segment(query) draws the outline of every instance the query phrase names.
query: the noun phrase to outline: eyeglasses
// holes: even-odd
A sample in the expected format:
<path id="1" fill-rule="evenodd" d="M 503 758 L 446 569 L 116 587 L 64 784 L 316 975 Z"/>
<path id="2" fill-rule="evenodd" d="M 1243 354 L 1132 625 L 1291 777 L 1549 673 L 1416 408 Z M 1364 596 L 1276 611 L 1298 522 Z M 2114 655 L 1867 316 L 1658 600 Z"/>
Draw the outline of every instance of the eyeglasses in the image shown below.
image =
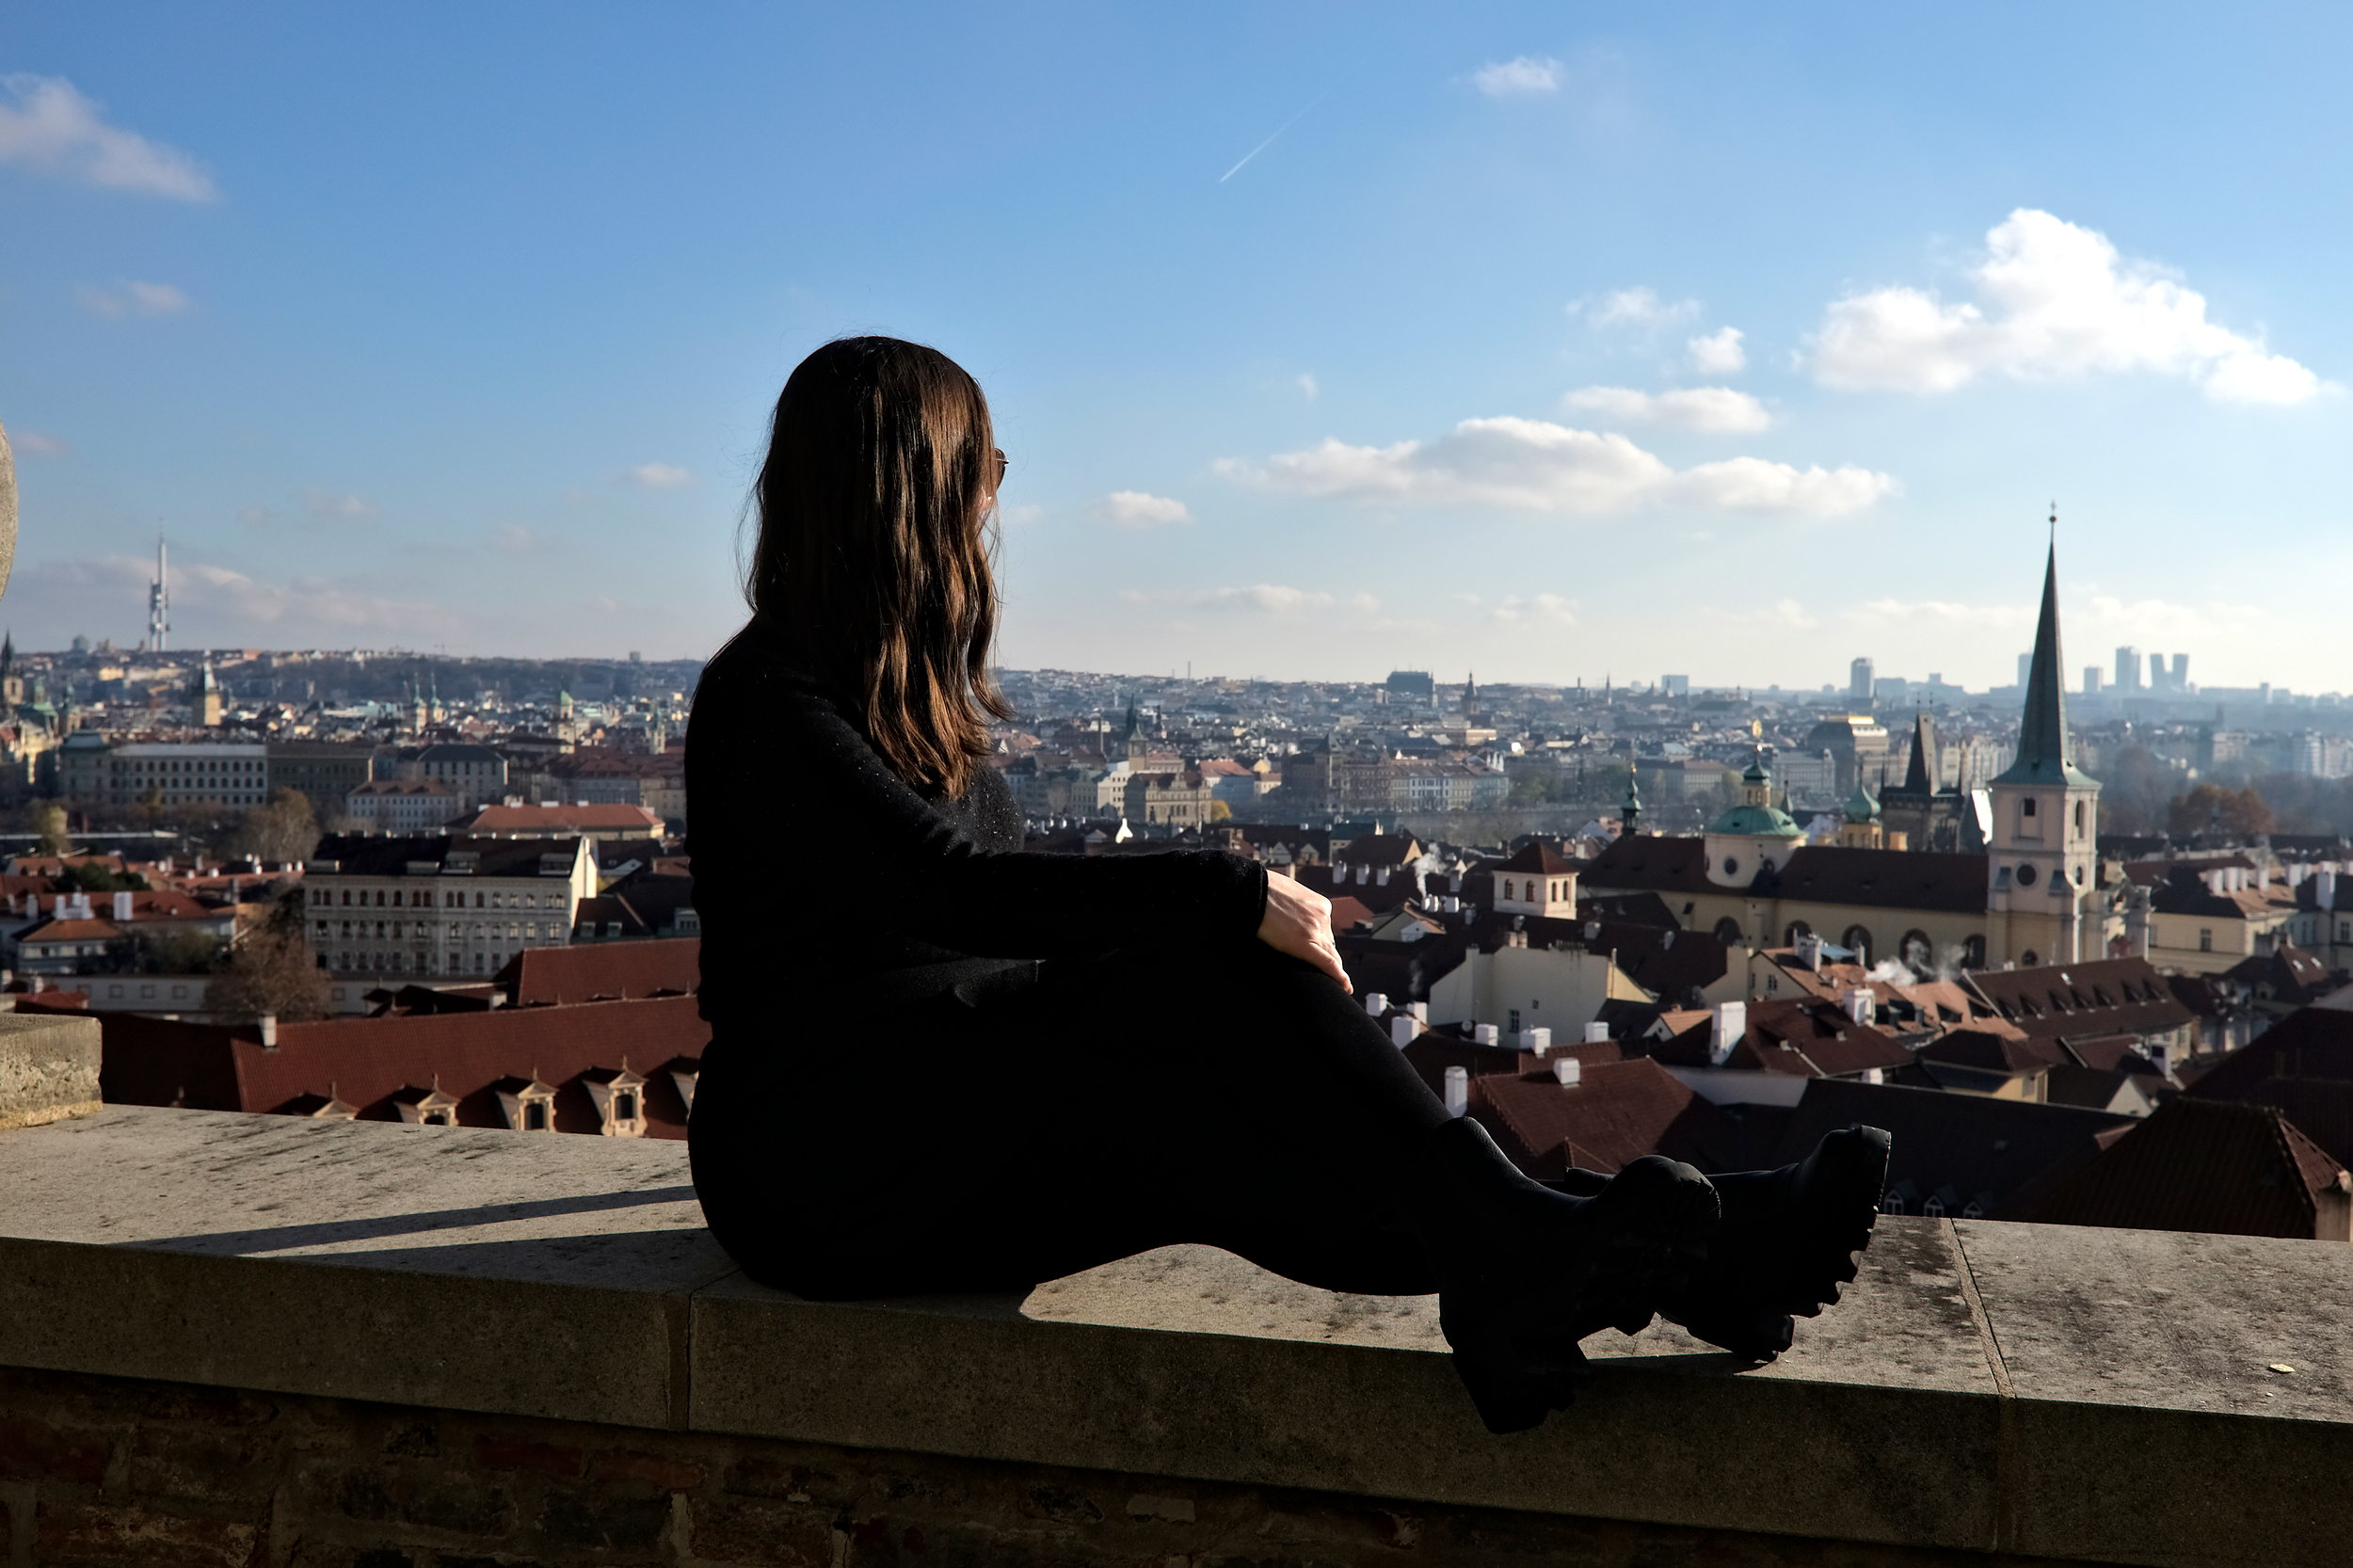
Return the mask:
<path id="1" fill-rule="evenodd" d="M 1004 451 L 1000 448 L 993 448 L 993 458 L 995 467 L 993 488 L 1001 488 L 1009 464 L 1009 460 Z"/>

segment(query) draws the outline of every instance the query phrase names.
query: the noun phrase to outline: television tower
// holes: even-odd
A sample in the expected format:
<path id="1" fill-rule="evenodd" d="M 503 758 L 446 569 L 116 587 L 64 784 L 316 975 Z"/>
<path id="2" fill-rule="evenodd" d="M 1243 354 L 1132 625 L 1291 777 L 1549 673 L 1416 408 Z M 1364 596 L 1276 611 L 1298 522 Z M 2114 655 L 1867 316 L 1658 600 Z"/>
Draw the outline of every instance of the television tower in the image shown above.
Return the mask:
<path id="1" fill-rule="evenodd" d="M 156 570 L 154 579 L 151 585 L 148 637 L 148 651 L 158 653 L 166 652 L 168 630 L 168 601 L 166 546 L 163 532 L 159 529 Z"/>

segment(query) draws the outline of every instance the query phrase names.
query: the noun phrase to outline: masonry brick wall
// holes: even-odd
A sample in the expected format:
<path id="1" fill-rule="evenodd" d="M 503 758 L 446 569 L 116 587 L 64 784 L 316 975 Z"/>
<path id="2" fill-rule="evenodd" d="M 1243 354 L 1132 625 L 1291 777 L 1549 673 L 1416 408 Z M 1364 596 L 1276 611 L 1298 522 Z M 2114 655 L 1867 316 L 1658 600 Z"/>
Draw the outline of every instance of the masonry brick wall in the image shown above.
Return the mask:
<path id="1" fill-rule="evenodd" d="M 1908 1550 L 1417 1504 L 1386 1505 L 1353 1496 L 447 1412 L 0 1368 L 0 1562 L 26 1568 L 571 1568 L 613 1564 L 717 1568 L 1070 1568 L 1109 1563 L 1156 1568 L 1559 1564 L 1603 1568 L 1992 1568 L 2019 1560 L 1987 1554 Z"/>

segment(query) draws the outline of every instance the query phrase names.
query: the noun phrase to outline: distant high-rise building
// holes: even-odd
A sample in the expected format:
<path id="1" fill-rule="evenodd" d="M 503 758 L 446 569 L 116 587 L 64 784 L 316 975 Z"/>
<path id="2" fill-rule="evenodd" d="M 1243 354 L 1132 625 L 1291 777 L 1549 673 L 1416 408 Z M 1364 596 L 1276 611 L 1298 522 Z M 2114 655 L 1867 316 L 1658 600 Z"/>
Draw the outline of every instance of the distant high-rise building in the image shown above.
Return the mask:
<path id="1" fill-rule="evenodd" d="M 2140 690 L 2141 671 L 2139 649 L 2130 647 L 2121 647 L 2116 649 L 2114 663 L 2116 689 L 2121 693 Z"/>
<path id="2" fill-rule="evenodd" d="M 2189 656 L 2185 653 L 2177 653 L 2172 656 L 2170 685 L 2176 691 L 2186 692 L 2189 684 L 2188 678 Z"/>
<path id="3" fill-rule="evenodd" d="M 2152 691 L 2161 691 L 2168 687 L 2166 657 L 2163 653 L 2151 653 L 2149 657 L 2150 673 L 2148 685 Z"/>
<path id="4" fill-rule="evenodd" d="M 2101 666 L 2093 664 L 2085 666 L 2083 672 L 2083 693 L 2087 696 L 2098 696 L 2103 687 L 2104 672 Z"/>
<path id="5" fill-rule="evenodd" d="M 1689 690 L 1689 679 L 1688 675 L 1670 674 L 1661 676 L 1661 688 L 1664 695 L 1671 696 L 1688 696 Z"/>
<path id="6" fill-rule="evenodd" d="M 1875 668 L 1872 659 L 1859 656 L 1850 663 L 1849 697 L 1858 704 L 1869 703 L 1873 698 Z"/>

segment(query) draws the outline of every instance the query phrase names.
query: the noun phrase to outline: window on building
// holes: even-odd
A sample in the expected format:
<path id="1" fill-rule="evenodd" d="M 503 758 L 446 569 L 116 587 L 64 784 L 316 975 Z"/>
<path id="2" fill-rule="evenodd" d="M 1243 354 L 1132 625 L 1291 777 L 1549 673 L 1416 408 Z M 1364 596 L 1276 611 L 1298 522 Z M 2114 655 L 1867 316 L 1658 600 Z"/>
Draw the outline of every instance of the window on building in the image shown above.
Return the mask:
<path id="1" fill-rule="evenodd" d="M 2028 796 L 2022 802 L 2022 813 L 2025 817 L 2031 818 L 2037 816 L 2038 803 L 2034 797 Z"/>
<path id="2" fill-rule="evenodd" d="M 1882 1195 L 1880 1206 L 1881 1212 L 1889 1214 L 1901 1215 L 1907 1212 L 1905 1201 L 1902 1197 L 1893 1192 L 1887 1192 Z"/>
<path id="3" fill-rule="evenodd" d="M 1522 1029 L 1522 1017 L 1520 1010 L 1513 1008 L 1508 1010 L 1507 1032 L 1516 1035 Z"/>
<path id="4" fill-rule="evenodd" d="M 1941 1199 L 1932 1195 L 1922 1202 L 1921 1213 L 1925 1217 L 1943 1217 L 1946 1210 Z"/>
<path id="5" fill-rule="evenodd" d="M 2201 928 L 2200 932 L 2199 946 L 2199 951 L 2210 952 L 2214 950 L 2212 928 Z"/>

